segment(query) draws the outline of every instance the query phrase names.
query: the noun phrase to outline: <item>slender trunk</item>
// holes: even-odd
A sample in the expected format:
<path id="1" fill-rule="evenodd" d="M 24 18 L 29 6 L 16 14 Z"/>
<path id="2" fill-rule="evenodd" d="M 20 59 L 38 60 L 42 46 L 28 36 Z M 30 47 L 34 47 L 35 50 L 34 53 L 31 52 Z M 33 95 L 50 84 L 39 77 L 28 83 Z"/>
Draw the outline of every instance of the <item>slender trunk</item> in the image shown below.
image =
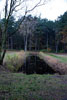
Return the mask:
<path id="1" fill-rule="evenodd" d="M 25 50 L 25 35 L 24 37 L 24 52 Z"/>
<path id="2" fill-rule="evenodd" d="M 66 45 L 64 41 L 64 54 L 66 50 Z"/>
<path id="3" fill-rule="evenodd" d="M 56 53 L 58 53 L 58 48 L 59 42 L 57 42 L 56 45 Z"/>
<path id="4" fill-rule="evenodd" d="M 0 60 L 1 60 L 2 48 L 2 34 L 1 25 L 0 27 Z"/>
<path id="5" fill-rule="evenodd" d="M 0 60 L 0 65 L 4 64 L 3 63 L 4 58 L 6 53 L 6 48 L 3 52 L 2 56 Z"/>
<path id="6" fill-rule="evenodd" d="M 56 45 L 56 53 L 58 53 L 58 45 Z"/>
<path id="7" fill-rule="evenodd" d="M 48 51 L 48 32 L 47 34 L 47 53 Z"/>
<path id="8" fill-rule="evenodd" d="M 29 51 L 31 51 L 31 37 L 30 35 L 29 42 Z"/>
<path id="9" fill-rule="evenodd" d="M 35 51 L 37 51 L 37 39 L 36 37 L 35 44 Z"/>
<path id="10" fill-rule="evenodd" d="M 40 49 L 40 42 L 39 44 L 40 41 L 38 39 L 38 52 Z"/>
<path id="11" fill-rule="evenodd" d="M 10 40 L 11 38 L 11 49 L 13 49 L 13 40 L 11 36 Z"/>
<path id="12" fill-rule="evenodd" d="M 27 51 L 27 39 L 26 37 L 25 46 L 25 51 Z"/>
<path id="13" fill-rule="evenodd" d="M 27 45 L 28 39 L 28 35 L 26 35 L 25 40 L 25 44 L 24 44 L 25 46 L 24 50 L 27 51 Z"/>
<path id="14" fill-rule="evenodd" d="M 7 34 L 6 27 L 5 25 L 5 30 L 2 34 L 2 42 L 1 49 L 2 49 L 0 61 L 0 65 L 4 64 L 3 63 L 4 58 L 6 53 L 6 43 L 7 39 L 6 41 Z"/>
<path id="15" fill-rule="evenodd" d="M 1 62 L 1 58 L 2 50 L 0 46 L 0 48 L 0 60 Z"/>
<path id="16" fill-rule="evenodd" d="M 2 65 L 3 64 L 3 61 L 6 53 L 6 41 L 7 41 L 6 38 L 7 37 L 7 32 L 6 32 L 6 29 L 5 32 L 3 33 L 3 37 L 2 37 L 2 46 L 1 47 L 2 47 L 2 54 L 1 55 L 0 63 Z M 6 33 L 4 34 L 4 33 Z"/>
<path id="17" fill-rule="evenodd" d="M 1 49 L 3 50 L 1 56 L 0 61 L 0 65 L 4 64 L 3 63 L 4 58 L 6 53 L 6 47 L 7 35 L 7 31 L 9 18 L 10 16 L 7 18 L 6 19 L 7 14 L 7 1 L 9 0 L 6 1 L 5 14 L 5 19 L 6 21 L 5 22 L 4 31 L 2 33 L 2 40 Z"/>
<path id="18" fill-rule="evenodd" d="M 1 48 L 0 61 L 0 65 L 3 65 L 3 61 L 6 53 L 6 39 L 4 38 Z"/>
<path id="19" fill-rule="evenodd" d="M 8 38 L 8 49 L 10 49 L 10 45 L 9 40 Z"/>

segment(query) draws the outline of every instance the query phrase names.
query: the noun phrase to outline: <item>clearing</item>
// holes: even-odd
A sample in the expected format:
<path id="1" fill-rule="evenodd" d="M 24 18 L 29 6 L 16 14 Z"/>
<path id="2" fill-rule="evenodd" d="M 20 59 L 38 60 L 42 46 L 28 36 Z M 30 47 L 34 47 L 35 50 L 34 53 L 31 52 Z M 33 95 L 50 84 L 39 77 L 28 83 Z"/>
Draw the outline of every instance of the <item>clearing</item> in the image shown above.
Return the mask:
<path id="1" fill-rule="evenodd" d="M 46 72 L 42 73 L 43 70 L 42 67 L 39 68 L 38 66 L 44 66 L 42 65 L 46 66 L 47 65 L 43 62 L 49 63 L 47 64 L 53 67 L 51 68 L 57 69 L 58 66 L 56 65 L 57 66 L 52 65 L 55 64 L 59 63 L 59 68 L 63 73 L 65 70 L 63 71 L 60 69 L 65 68 L 63 69 L 67 68 L 65 66 L 63 67 L 62 65 L 62 68 L 60 67 L 61 63 L 66 65 L 67 66 L 66 62 L 62 62 L 58 59 L 63 59 L 67 56 L 65 54 L 65 56 L 53 54 L 47 54 L 41 53 L 43 52 L 37 53 L 33 52 L 33 55 L 37 55 L 37 61 L 44 60 L 39 63 L 38 61 L 37 64 L 37 73 L 30 73 L 29 75 L 25 73 L 24 75 L 23 72 L 24 71 L 18 72 L 19 67 L 20 69 L 22 65 L 23 67 L 26 57 L 28 60 L 28 56 L 30 56 L 30 53 L 29 52 L 25 53 L 24 51 L 19 51 L 21 52 L 8 52 L 5 57 L 4 61 L 4 65 L 7 65 L 6 69 L 8 69 L 8 71 L 7 72 L 3 70 L 4 71 L 0 71 L 0 100 L 67 100 L 67 75 L 59 75 L 59 73 L 50 73 L 51 69 L 49 67 L 49 71 L 45 73 Z M 32 59 L 32 61 L 36 60 L 33 58 L 31 58 L 30 62 Z M 17 67 L 17 63 L 20 66 L 18 67 Z M 27 67 L 29 68 L 29 64 Z M 39 56 L 40 58 L 40 59 L 38 58 Z M 44 70 L 46 68 L 45 66 Z M 56 57 L 61 57 L 59 58 Z M 15 69 L 17 68 L 17 70 Z M 29 71 L 31 71 L 30 69 Z M 63 74 L 65 74 L 64 72 Z"/>

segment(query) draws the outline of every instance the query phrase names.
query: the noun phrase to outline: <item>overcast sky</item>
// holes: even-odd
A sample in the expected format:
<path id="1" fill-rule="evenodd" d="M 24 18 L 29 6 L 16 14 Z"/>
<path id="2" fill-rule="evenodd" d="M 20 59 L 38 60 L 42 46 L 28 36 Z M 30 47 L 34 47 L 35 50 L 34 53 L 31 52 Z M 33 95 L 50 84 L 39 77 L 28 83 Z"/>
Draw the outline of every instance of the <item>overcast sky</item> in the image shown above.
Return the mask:
<path id="1" fill-rule="evenodd" d="M 41 15 L 41 18 L 46 18 L 50 20 L 56 20 L 58 16 L 62 15 L 66 10 L 67 12 L 67 0 L 51 0 L 51 1 L 45 4 L 44 6 L 37 8 L 32 12 L 31 13 L 32 15 L 36 15 L 37 16 Z M 4 0 L 0 0 L 1 1 L 0 4 L 0 11 L 1 11 L 4 4 Z"/>
<path id="2" fill-rule="evenodd" d="M 46 3 L 46 5 L 36 9 L 33 13 L 36 14 L 37 15 L 41 14 L 42 19 L 43 18 L 46 18 L 50 20 L 56 20 L 58 16 L 62 15 L 62 13 L 63 15 L 66 10 L 67 12 L 67 0 L 51 0 L 50 2 Z M 35 12 L 36 13 L 34 13 L 34 12 Z"/>

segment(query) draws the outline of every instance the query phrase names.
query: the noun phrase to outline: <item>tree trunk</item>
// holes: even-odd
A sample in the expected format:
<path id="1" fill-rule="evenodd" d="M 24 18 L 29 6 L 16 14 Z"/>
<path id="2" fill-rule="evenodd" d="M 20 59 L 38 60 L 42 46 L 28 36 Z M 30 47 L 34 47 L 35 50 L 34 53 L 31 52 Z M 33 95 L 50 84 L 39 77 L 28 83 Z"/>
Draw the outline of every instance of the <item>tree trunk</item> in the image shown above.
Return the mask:
<path id="1" fill-rule="evenodd" d="M 37 51 L 37 37 L 34 39 L 36 39 L 35 42 L 35 51 Z"/>
<path id="2" fill-rule="evenodd" d="M 11 42 L 11 49 L 13 49 L 13 41 L 12 37 L 10 38 Z"/>
<path id="3" fill-rule="evenodd" d="M 1 61 L 1 57 L 2 51 L 0 46 L 0 48 L 0 63 Z"/>
<path id="4" fill-rule="evenodd" d="M 56 45 L 56 53 L 58 53 L 58 46 L 59 42 L 57 42 Z"/>
<path id="5" fill-rule="evenodd" d="M 31 36 L 30 34 L 29 43 L 29 51 L 31 51 Z"/>
<path id="6" fill-rule="evenodd" d="M 64 41 L 64 54 L 66 51 L 66 45 Z"/>
<path id="7" fill-rule="evenodd" d="M 1 60 L 2 48 L 2 34 L 1 25 L 0 27 L 0 60 Z"/>
<path id="8" fill-rule="evenodd" d="M 27 51 L 27 41 L 26 39 L 25 46 L 25 51 Z"/>
<path id="9" fill-rule="evenodd" d="M 48 51 L 48 32 L 47 34 L 47 53 Z"/>
<path id="10" fill-rule="evenodd" d="M 9 40 L 8 38 L 8 49 L 10 49 L 10 45 Z"/>
<path id="11" fill-rule="evenodd" d="M 28 35 L 26 33 L 24 44 L 24 51 L 27 51 L 27 45 L 28 39 Z"/>
<path id="12" fill-rule="evenodd" d="M 56 45 L 56 53 L 58 53 L 58 45 Z"/>
<path id="13" fill-rule="evenodd" d="M 3 65 L 3 61 L 6 53 L 6 48 L 3 52 L 3 53 L 0 60 L 0 65 Z"/>

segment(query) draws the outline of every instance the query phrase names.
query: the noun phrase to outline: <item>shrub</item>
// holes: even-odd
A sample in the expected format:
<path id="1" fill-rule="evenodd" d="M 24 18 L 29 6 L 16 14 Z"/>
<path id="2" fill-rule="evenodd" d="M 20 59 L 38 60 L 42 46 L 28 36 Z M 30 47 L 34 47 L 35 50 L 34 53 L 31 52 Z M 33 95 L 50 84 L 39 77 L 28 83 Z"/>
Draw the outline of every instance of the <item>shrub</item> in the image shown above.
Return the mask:
<path id="1" fill-rule="evenodd" d="M 64 50 L 60 50 L 59 53 L 64 53 Z"/>
<path id="2" fill-rule="evenodd" d="M 50 47 L 49 49 L 48 47 L 48 51 L 47 50 L 47 49 L 44 49 L 40 50 L 41 52 L 51 52 L 52 51 Z"/>
<path id="3" fill-rule="evenodd" d="M 17 72 L 19 68 L 23 65 L 25 59 L 25 55 L 24 57 L 23 55 L 19 53 L 17 54 L 18 53 L 14 53 L 12 54 L 7 54 L 5 58 L 4 64 L 8 69 L 9 70 L 13 72 Z"/>
<path id="4" fill-rule="evenodd" d="M 51 52 L 52 51 L 51 48 L 48 48 L 48 52 Z"/>

